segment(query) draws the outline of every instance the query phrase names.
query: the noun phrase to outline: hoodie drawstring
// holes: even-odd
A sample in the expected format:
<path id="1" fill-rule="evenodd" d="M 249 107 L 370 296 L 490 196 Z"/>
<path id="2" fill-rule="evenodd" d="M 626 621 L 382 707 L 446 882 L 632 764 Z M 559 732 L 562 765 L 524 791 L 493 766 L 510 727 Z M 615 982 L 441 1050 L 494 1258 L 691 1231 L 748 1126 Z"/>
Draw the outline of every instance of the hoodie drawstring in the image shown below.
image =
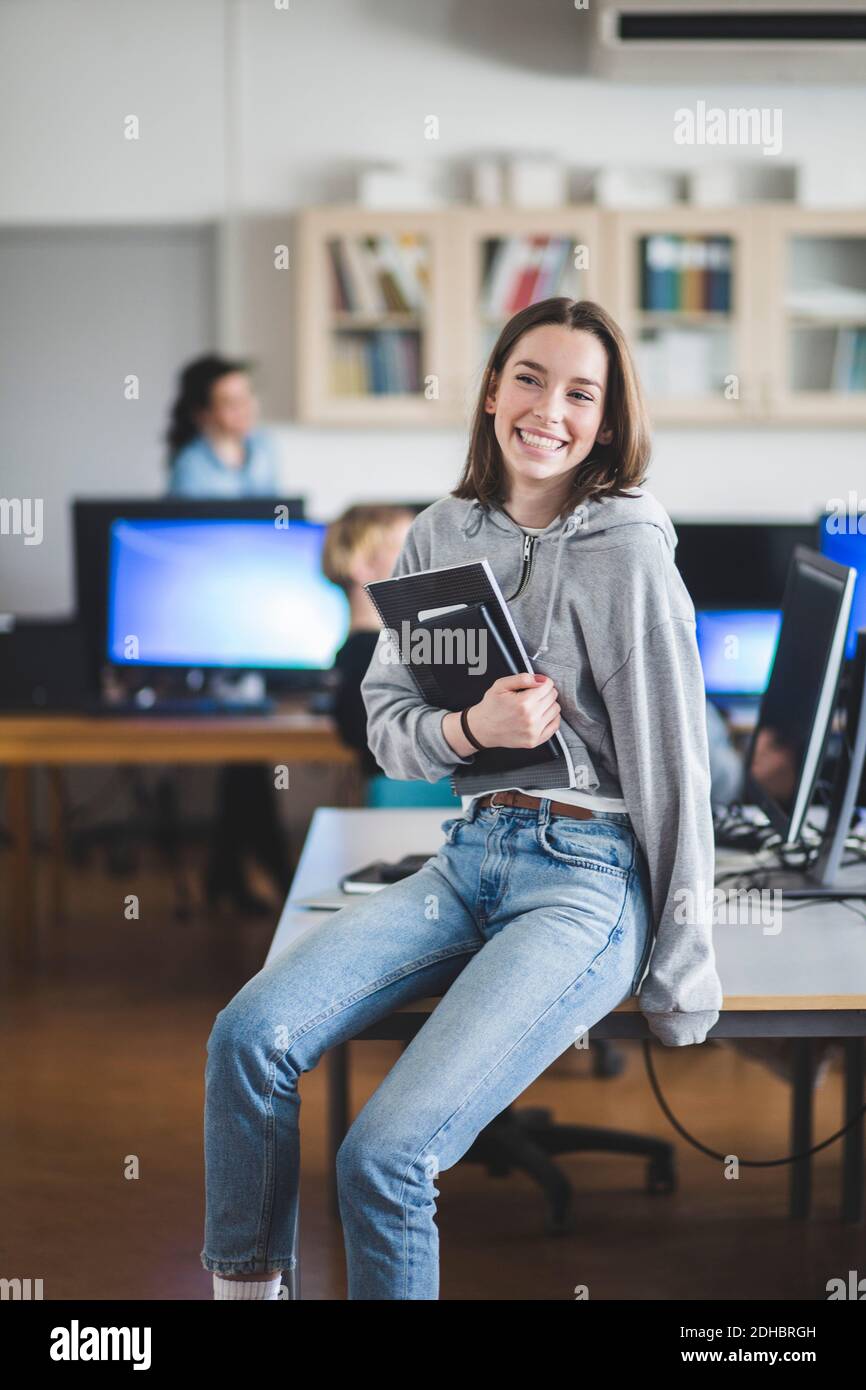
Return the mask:
<path id="1" fill-rule="evenodd" d="M 583 523 L 586 517 L 586 504 L 579 504 L 570 514 L 561 530 L 557 546 L 555 562 L 541 644 L 530 660 L 536 660 L 541 654 L 547 650 L 553 611 L 557 588 L 562 551 L 562 542 L 568 536 L 574 533 Z"/>
<path id="2" fill-rule="evenodd" d="M 563 540 L 571 535 L 585 523 L 587 516 L 587 507 L 584 502 L 576 506 L 570 514 L 560 532 L 558 541 L 553 575 L 544 626 L 541 644 L 531 659 L 535 661 L 548 647 L 548 642 L 560 568 Z M 475 536 L 480 528 L 484 518 L 484 506 L 480 501 L 474 500 L 461 527 L 465 539 Z"/>
<path id="3" fill-rule="evenodd" d="M 464 539 L 468 539 L 478 533 L 483 520 L 484 508 L 480 501 L 474 500 L 462 524 L 461 529 L 464 535 Z"/>

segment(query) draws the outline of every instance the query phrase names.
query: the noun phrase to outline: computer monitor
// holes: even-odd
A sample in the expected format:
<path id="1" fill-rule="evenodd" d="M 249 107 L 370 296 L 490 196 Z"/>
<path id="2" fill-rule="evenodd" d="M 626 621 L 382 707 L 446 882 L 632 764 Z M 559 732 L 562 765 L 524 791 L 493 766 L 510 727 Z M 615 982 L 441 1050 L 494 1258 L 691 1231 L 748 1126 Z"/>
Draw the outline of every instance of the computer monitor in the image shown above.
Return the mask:
<path id="1" fill-rule="evenodd" d="M 675 553 L 675 561 L 696 609 L 780 609 L 791 557 L 797 545 L 818 548 L 818 523 L 734 522 L 730 523 L 674 521 L 678 541 Z"/>
<path id="2" fill-rule="evenodd" d="M 783 598 L 781 627 L 769 681 L 761 702 L 746 761 L 746 798 L 758 804 L 787 843 L 798 839 L 823 759 L 836 702 L 856 573 L 804 547 L 797 546 L 792 559 Z"/>
<path id="3" fill-rule="evenodd" d="M 853 567 L 857 573 L 850 621 L 846 641 L 846 656 L 850 661 L 855 655 L 858 629 L 866 627 L 866 517 L 840 517 L 834 514 L 827 514 L 820 519 L 820 550 L 823 555 L 842 565 Z M 855 528 L 862 523 L 865 528 L 862 532 Z"/>
<path id="4" fill-rule="evenodd" d="M 759 610 L 705 610 L 696 611 L 697 639 L 707 693 L 710 697 L 754 700 L 762 695 L 767 685 L 781 625 L 781 611 L 777 609 Z"/>
<path id="5" fill-rule="evenodd" d="M 320 671 L 329 669 L 349 630 L 349 606 L 345 593 L 322 574 L 321 555 L 326 526 L 308 521 L 295 521 L 286 526 L 275 526 L 273 519 L 116 517 L 110 524 L 106 658 L 111 665 L 156 668 L 174 667 L 211 669 Z"/>
<path id="6" fill-rule="evenodd" d="M 73 504 L 74 541 L 77 613 L 84 630 L 88 657 L 88 667 L 92 689 L 98 692 L 101 672 L 108 660 L 109 567 L 112 524 L 120 518 L 128 522 L 145 521 L 267 522 L 273 527 L 277 518 L 289 523 L 283 534 L 290 532 L 292 523 L 303 521 L 304 501 L 296 497 L 233 499 L 141 498 L 76 499 Z"/>

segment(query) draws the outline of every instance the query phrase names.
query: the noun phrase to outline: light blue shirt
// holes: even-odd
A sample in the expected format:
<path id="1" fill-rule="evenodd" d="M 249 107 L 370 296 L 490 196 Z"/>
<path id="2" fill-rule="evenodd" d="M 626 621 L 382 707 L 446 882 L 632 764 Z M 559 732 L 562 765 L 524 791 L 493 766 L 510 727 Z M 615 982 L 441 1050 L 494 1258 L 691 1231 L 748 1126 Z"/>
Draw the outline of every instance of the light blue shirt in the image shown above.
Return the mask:
<path id="1" fill-rule="evenodd" d="M 210 498 L 233 498 L 255 496 L 276 496 L 279 492 L 276 454 L 268 434 L 262 431 L 253 431 L 247 438 L 247 457 L 244 466 L 236 468 L 226 465 L 218 458 L 205 435 L 199 435 L 178 453 L 172 464 L 168 495 Z"/>

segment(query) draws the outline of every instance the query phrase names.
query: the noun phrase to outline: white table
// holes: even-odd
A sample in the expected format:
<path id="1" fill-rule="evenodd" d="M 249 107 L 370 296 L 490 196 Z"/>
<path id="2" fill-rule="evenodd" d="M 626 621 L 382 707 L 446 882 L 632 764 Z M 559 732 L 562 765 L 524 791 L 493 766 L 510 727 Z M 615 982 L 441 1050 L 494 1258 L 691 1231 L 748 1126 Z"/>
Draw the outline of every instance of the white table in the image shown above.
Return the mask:
<path id="1" fill-rule="evenodd" d="M 812 1075 L 810 1039 L 832 1037 L 844 1042 L 846 1073 L 843 1119 L 863 1106 L 866 1021 L 866 922 L 842 903 L 816 901 L 783 910 L 782 931 L 772 935 L 759 925 L 717 924 L 713 930 L 717 964 L 724 992 L 723 1011 L 709 1037 L 786 1037 L 799 1040 L 792 1096 L 791 1152 L 803 1152 L 812 1145 Z M 314 815 L 294 881 L 266 960 L 267 965 L 293 940 L 333 913 L 298 906 L 298 900 L 335 888 L 341 875 L 380 857 L 395 859 L 409 853 L 434 853 L 442 841 L 441 823 L 460 808 L 374 810 L 319 808 Z M 844 1136 L 842 1217 L 848 1221 L 862 1221 L 864 1176 L 863 1117 Z M 651 1036 L 635 999 L 629 999 L 592 1028 L 595 1038 L 645 1039 Z M 359 1038 L 410 1039 L 423 1024 L 437 1000 L 421 1000 L 362 1033 Z M 329 1053 L 331 1133 L 342 1136 L 347 1124 L 346 1045 Z M 791 1214 L 804 1217 L 809 1211 L 811 1163 L 808 1158 L 791 1165 Z M 728 852 L 718 852 L 717 868 L 732 867 L 739 861 Z M 863 882 L 866 866 L 844 871 L 847 881 Z"/>

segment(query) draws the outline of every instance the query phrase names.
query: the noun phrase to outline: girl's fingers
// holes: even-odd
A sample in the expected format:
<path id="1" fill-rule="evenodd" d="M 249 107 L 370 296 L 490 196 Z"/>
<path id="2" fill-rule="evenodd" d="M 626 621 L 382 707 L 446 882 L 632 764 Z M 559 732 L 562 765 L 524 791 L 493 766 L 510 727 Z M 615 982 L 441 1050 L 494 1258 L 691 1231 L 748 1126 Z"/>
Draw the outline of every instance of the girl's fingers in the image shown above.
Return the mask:
<path id="1" fill-rule="evenodd" d="M 556 686 L 552 683 L 544 686 L 538 685 L 534 690 L 530 690 L 520 693 L 525 693 L 527 702 L 539 703 L 542 709 L 558 697 Z"/>
<path id="2" fill-rule="evenodd" d="M 547 723 L 539 736 L 539 744 L 544 742 L 552 736 L 554 732 L 558 729 L 560 720 L 559 713 L 555 718 Z"/>

